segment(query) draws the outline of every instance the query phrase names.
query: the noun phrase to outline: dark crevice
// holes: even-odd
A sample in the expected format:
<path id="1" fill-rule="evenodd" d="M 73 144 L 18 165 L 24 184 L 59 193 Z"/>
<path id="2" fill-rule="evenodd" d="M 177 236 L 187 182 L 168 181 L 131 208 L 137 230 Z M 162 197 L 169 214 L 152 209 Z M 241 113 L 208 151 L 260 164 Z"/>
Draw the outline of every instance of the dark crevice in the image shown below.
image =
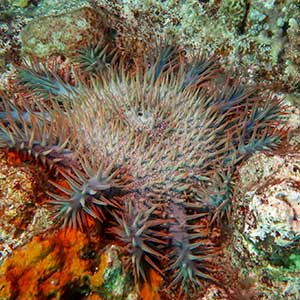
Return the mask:
<path id="1" fill-rule="evenodd" d="M 247 0 L 246 2 L 244 15 L 242 20 L 237 29 L 238 36 L 239 35 L 243 35 L 245 33 L 246 23 L 250 8 L 250 0 Z"/>
<path id="2" fill-rule="evenodd" d="M 281 36 L 284 37 L 287 35 L 287 31 L 289 27 L 289 23 L 288 22 L 284 22 L 283 27 L 282 25 L 282 29 Z"/>
<path id="3" fill-rule="evenodd" d="M 89 294 L 90 290 L 88 282 L 85 282 L 83 285 L 82 283 L 78 281 L 79 282 L 72 282 L 66 286 L 63 294 L 62 294 L 60 299 L 65 300 L 82 300 L 87 298 L 85 297 Z"/>

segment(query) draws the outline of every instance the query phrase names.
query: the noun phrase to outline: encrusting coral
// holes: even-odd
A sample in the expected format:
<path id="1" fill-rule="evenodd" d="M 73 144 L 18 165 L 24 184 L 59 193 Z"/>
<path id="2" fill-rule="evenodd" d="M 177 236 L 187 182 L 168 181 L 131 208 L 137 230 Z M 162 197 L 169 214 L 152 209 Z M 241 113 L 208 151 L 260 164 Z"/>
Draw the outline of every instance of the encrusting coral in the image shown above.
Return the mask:
<path id="1" fill-rule="evenodd" d="M 70 81 L 60 77 L 59 68 L 49 69 L 35 62 L 20 69 L 19 82 L 25 86 L 31 94 L 30 101 L 19 104 L 3 94 L 1 105 L 0 147 L 7 151 L 17 152 L 20 156 L 45 165 L 56 177 L 65 179 L 65 185 L 58 183 L 53 175 L 49 181 L 53 187 L 48 193 L 54 206 L 57 223 L 67 227 L 87 231 L 99 223 L 108 234 L 113 234 L 125 247 L 129 255 L 127 266 L 131 270 L 137 284 L 148 280 L 149 269 L 154 269 L 163 276 L 167 272 L 171 273 L 170 284 L 191 299 L 196 296 L 206 280 L 215 282 L 213 256 L 218 250 L 207 239 L 207 228 L 202 228 L 201 219 L 209 214 L 213 220 L 222 221 L 230 208 L 231 180 L 236 166 L 246 157 L 257 151 L 267 151 L 279 145 L 284 132 L 279 128 L 283 107 L 278 98 L 268 95 L 259 95 L 257 91 L 248 89 L 225 77 L 214 58 L 207 60 L 200 56 L 188 58 L 176 46 L 160 46 L 151 57 L 145 55 L 142 65 L 127 60 L 105 48 L 97 48 L 93 51 L 81 51 L 79 56 L 90 55 L 70 71 Z"/>
<path id="2" fill-rule="evenodd" d="M 121 252 L 119 247 L 113 246 L 101 249 L 101 238 L 97 237 L 94 240 L 79 231 L 69 230 L 55 232 L 49 235 L 36 236 L 24 247 L 16 250 L 13 256 L 8 258 L 0 267 L 0 299 L 26 299 L 30 300 L 47 299 L 119 299 L 122 297 L 129 299 L 134 299 L 135 294 L 134 287 L 130 284 L 130 276 L 121 274 Z M 149 300 L 158 298 L 144 297 Z M 150 279 L 156 279 L 152 275 Z M 100 297 L 103 293 L 106 296 Z M 130 294 L 131 298 L 126 298 Z M 111 282 L 115 279 L 116 282 Z"/>

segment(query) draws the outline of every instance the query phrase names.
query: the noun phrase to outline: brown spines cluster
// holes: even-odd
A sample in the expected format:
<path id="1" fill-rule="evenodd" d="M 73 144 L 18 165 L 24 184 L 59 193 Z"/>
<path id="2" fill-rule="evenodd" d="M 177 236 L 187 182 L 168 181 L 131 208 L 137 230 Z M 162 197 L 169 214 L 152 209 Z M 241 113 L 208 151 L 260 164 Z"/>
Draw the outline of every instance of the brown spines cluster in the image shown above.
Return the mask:
<path id="1" fill-rule="evenodd" d="M 64 187 L 52 182 L 58 193 L 51 193 L 51 202 L 57 209 L 56 216 L 64 226 L 87 230 L 90 221 L 103 223 L 110 233 L 123 244 L 129 255 L 127 266 L 131 269 L 136 282 L 147 280 L 147 272 L 152 268 L 163 274 L 171 272 L 170 284 L 178 287 L 181 292 L 192 297 L 200 289 L 202 280 L 214 281 L 214 277 L 211 273 L 211 261 L 216 249 L 207 242 L 207 233 L 201 224 L 202 218 L 210 214 L 220 220 L 229 213 L 231 190 L 231 180 L 235 167 L 247 156 L 257 151 L 265 151 L 275 148 L 280 142 L 282 132 L 276 128 L 282 115 L 280 101 L 274 97 L 258 95 L 256 91 L 250 90 L 236 82 L 230 83 L 227 79 L 218 84 L 220 70 L 214 59 L 206 60 L 199 56 L 188 60 L 176 47 L 162 46 L 154 58 L 145 57 L 142 65 L 126 65 L 122 59 L 112 59 L 109 54 L 105 55 L 105 48 L 92 51 L 82 51 L 80 55 L 88 55 L 81 64 L 85 77 L 74 76 L 75 81 L 70 84 L 51 71 L 33 68 L 20 71 L 20 82 L 37 95 L 32 99 L 34 110 L 22 109 L 8 105 L 9 101 L 3 98 L 6 108 L 1 117 L 0 147 L 24 151 L 42 161 L 44 156 L 52 161 L 48 165 L 60 168 L 66 158 L 65 153 L 71 152 L 76 161 L 67 171 L 60 171 L 69 186 Z M 62 159 L 52 159 L 51 153 L 61 144 Z M 35 156 L 37 147 L 46 147 Z"/>

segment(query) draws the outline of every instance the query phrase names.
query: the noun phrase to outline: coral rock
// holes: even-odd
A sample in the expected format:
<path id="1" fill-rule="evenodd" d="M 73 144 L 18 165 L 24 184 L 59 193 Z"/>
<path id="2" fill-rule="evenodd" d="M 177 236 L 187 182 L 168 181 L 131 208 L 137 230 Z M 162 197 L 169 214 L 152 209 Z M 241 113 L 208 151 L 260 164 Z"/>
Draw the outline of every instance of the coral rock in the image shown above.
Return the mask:
<path id="1" fill-rule="evenodd" d="M 23 55 L 31 55 L 39 57 L 46 57 L 54 53 L 69 55 L 77 49 L 88 45 L 94 41 L 103 38 L 103 28 L 104 30 L 103 16 L 88 8 L 83 8 L 72 12 L 60 15 L 40 18 L 31 22 L 23 29 L 21 37 L 23 45 L 22 48 Z M 49 27 L 52 30 L 49 32 Z"/>
<path id="2" fill-rule="evenodd" d="M 299 275 L 300 225 L 300 196 L 299 187 L 300 171 L 299 155 L 295 153 L 288 153 L 283 156 L 276 155 L 269 157 L 263 154 L 254 155 L 239 171 L 239 180 L 234 198 L 239 200 L 234 203 L 233 218 L 235 230 L 233 234 L 233 242 L 231 246 L 231 254 L 234 265 L 238 266 L 243 274 L 255 274 L 255 284 L 257 292 L 265 299 L 299 299 Z"/>

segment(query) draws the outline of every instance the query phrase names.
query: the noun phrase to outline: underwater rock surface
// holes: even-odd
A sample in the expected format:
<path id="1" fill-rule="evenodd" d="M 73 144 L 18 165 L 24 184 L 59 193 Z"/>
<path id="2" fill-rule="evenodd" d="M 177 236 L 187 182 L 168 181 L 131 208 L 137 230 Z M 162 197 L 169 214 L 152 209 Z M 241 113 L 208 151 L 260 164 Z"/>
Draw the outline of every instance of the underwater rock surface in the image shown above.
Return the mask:
<path id="1" fill-rule="evenodd" d="M 268 89 L 285 95 L 291 104 L 299 102 L 299 66 L 300 62 L 299 35 L 300 13 L 298 1 L 287 0 L 279 1 L 214 0 L 206 1 L 126 1 L 84 0 L 60 1 L 41 0 L 37 1 L 0 1 L 0 14 L 0 90 L 5 90 L 13 104 L 24 111 L 23 103 L 30 104 L 58 97 L 48 92 L 69 92 L 76 85 L 73 70 L 69 73 L 64 66 L 74 63 L 84 74 L 86 98 L 107 97 L 96 91 L 99 87 L 92 79 L 86 79 L 89 72 L 95 74 L 106 69 L 110 62 L 111 57 L 92 45 L 94 41 L 108 44 L 119 51 L 128 63 L 143 63 L 145 53 L 150 53 L 160 40 L 177 41 L 189 60 L 200 52 L 218 56 L 231 81 L 240 76 L 246 88 L 255 86 L 264 91 Z M 76 297 L 82 300 L 118 299 L 131 300 L 179 299 L 177 291 L 164 285 L 164 280 L 153 268 L 149 273 L 148 282 L 144 282 L 139 291 L 132 277 L 128 275 L 128 253 L 133 249 L 114 242 L 100 242 L 78 231 L 66 236 L 60 231 L 45 230 L 54 226 L 53 217 L 48 196 L 36 197 L 42 191 L 39 173 L 45 170 L 28 167 L 29 161 L 23 162 L 25 166 L 10 167 L 8 161 L 1 161 L 0 228 L 0 299 L 65 299 Z M 206 229 L 213 219 L 208 238 L 201 240 L 210 246 L 221 243 L 225 251 L 213 260 L 220 265 L 219 258 L 233 263 L 221 275 L 216 272 L 217 282 L 208 282 L 199 300 L 231 300 L 235 299 L 268 300 L 298 300 L 300 271 L 299 242 L 300 221 L 299 148 L 285 155 L 257 154 L 247 160 L 239 170 L 233 185 L 229 184 L 234 167 L 227 173 L 220 172 L 211 180 L 215 185 L 207 184 L 207 179 L 196 174 L 205 187 L 207 203 L 215 207 L 221 203 L 222 218 L 229 217 L 229 226 L 234 230 L 229 234 L 226 222 L 216 225 L 214 215 L 200 219 Z M 124 77 L 118 84 L 112 83 L 106 86 L 106 93 L 119 99 L 106 111 L 113 111 L 113 119 L 128 124 L 138 132 L 156 130 L 151 139 L 158 139 L 165 128 L 163 123 L 158 126 L 152 110 L 128 109 L 128 103 L 138 98 L 140 94 L 125 96 Z M 37 56 L 47 62 L 49 56 L 59 57 L 58 62 L 65 73 L 56 74 L 50 63 L 40 68 L 34 65 L 43 84 L 35 86 L 34 80 L 25 82 L 27 90 L 15 79 L 23 57 L 35 60 Z M 108 140 L 106 135 L 99 137 L 100 118 L 82 120 L 77 116 L 68 120 L 76 123 L 82 144 L 94 146 Z M 195 178 L 189 173 L 177 176 L 175 190 L 190 201 L 190 186 L 182 184 L 182 178 Z M 259 120 L 270 107 L 263 105 L 246 116 Z M 96 107 L 86 106 L 76 107 L 83 115 L 94 114 L 100 107 L 98 102 Z M 40 91 L 46 79 L 57 79 L 53 87 Z M 248 155 L 254 153 L 248 143 L 236 150 Z M 217 83 L 210 91 L 222 88 L 224 78 L 220 71 Z M 152 191 L 163 199 L 162 186 L 153 184 Z M 94 181 L 90 180 L 85 186 L 90 197 L 94 192 Z M 139 222 L 135 208 L 126 207 L 129 218 L 135 216 Z M 198 223 L 196 229 L 189 227 L 193 235 L 199 237 L 202 233 Z M 173 242 L 179 249 L 184 244 L 176 234 Z M 178 272 L 180 278 L 195 278 L 187 272 Z M 125 218 L 119 218 L 118 222 L 126 234 Z M 191 81 L 198 69 L 186 70 Z M 143 168 L 134 175 L 142 178 L 147 172 Z M 79 56 L 92 55 L 82 62 L 73 59 Z M 100 191 L 108 188 L 105 180 L 98 187 Z M 166 91 L 161 98 L 166 98 L 177 89 L 172 88 L 172 92 Z M 78 98 L 77 89 L 83 87 L 80 83 L 71 98 Z M 70 190 L 70 185 L 62 185 L 61 192 Z M 123 240 L 129 243 L 131 237 L 123 234 Z M 194 115 L 194 108 L 190 107 L 190 120 Z M 107 149 L 117 149 L 113 141 Z M 233 99 L 241 92 L 237 89 L 232 95 Z M 29 283 L 26 290 L 19 287 L 24 283 Z M 299 124 L 299 112 L 293 116 Z M 123 109 L 119 110 L 113 107 L 116 103 Z M 257 143 L 257 150 L 266 150 Z M 1 106 L 6 100 L 0 95 Z M 12 160 L 21 161 L 17 154 Z M 148 89 L 141 85 L 143 92 L 147 93 Z M 61 204 L 63 214 L 68 210 Z M 200 277 L 207 273 L 204 267 Z M 163 253 L 161 244 L 157 250 Z M 171 231 L 179 230 L 175 225 Z M 214 231 L 219 232 L 214 239 Z M 239 277 L 246 279 L 241 283 Z M 186 138 L 183 143 L 191 142 Z M 190 162 L 191 156 L 184 161 Z M 140 190 L 135 199 L 141 195 Z"/>
<path id="2" fill-rule="evenodd" d="M 61 54 L 69 57 L 81 48 L 89 46 L 96 40 L 100 40 L 104 38 L 104 20 L 102 20 L 103 16 L 95 11 L 88 8 L 83 8 L 72 12 L 55 16 L 50 16 L 31 21 L 22 31 L 21 35 L 22 45 L 22 55 L 42 58 L 46 58 L 53 54 Z M 49 29 L 50 27 L 52 30 L 45 34 Z"/>
<path id="3" fill-rule="evenodd" d="M 10 157 L 7 159 L 3 153 L 0 153 L 0 193 L 1 197 L 0 210 L 0 264 L 20 246 L 27 242 L 35 235 L 46 229 L 51 223 L 51 214 L 47 207 L 41 206 L 41 202 L 37 201 L 41 192 L 41 186 L 46 183 L 46 178 L 38 167 L 34 167 L 29 165 L 23 164 L 14 157 Z"/>
<path id="4" fill-rule="evenodd" d="M 235 202 L 233 210 L 233 221 L 234 227 L 232 249 L 232 259 L 237 266 L 242 268 L 242 273 L 254 276 L 256 287 L 262 299 L 299 299 L 300 284 L 298 279 L 300 274 L 300 220 L 299 216 L 300 210 L 300 195 L 299 184 L 300 174 L 299 170 L 300 158 L 298 153 L 286 153 L 282 155 L 267 156 L 263 154 L 258 154 L 251 157 L 239 171 L 240 180 L 236 189 Z"/>

